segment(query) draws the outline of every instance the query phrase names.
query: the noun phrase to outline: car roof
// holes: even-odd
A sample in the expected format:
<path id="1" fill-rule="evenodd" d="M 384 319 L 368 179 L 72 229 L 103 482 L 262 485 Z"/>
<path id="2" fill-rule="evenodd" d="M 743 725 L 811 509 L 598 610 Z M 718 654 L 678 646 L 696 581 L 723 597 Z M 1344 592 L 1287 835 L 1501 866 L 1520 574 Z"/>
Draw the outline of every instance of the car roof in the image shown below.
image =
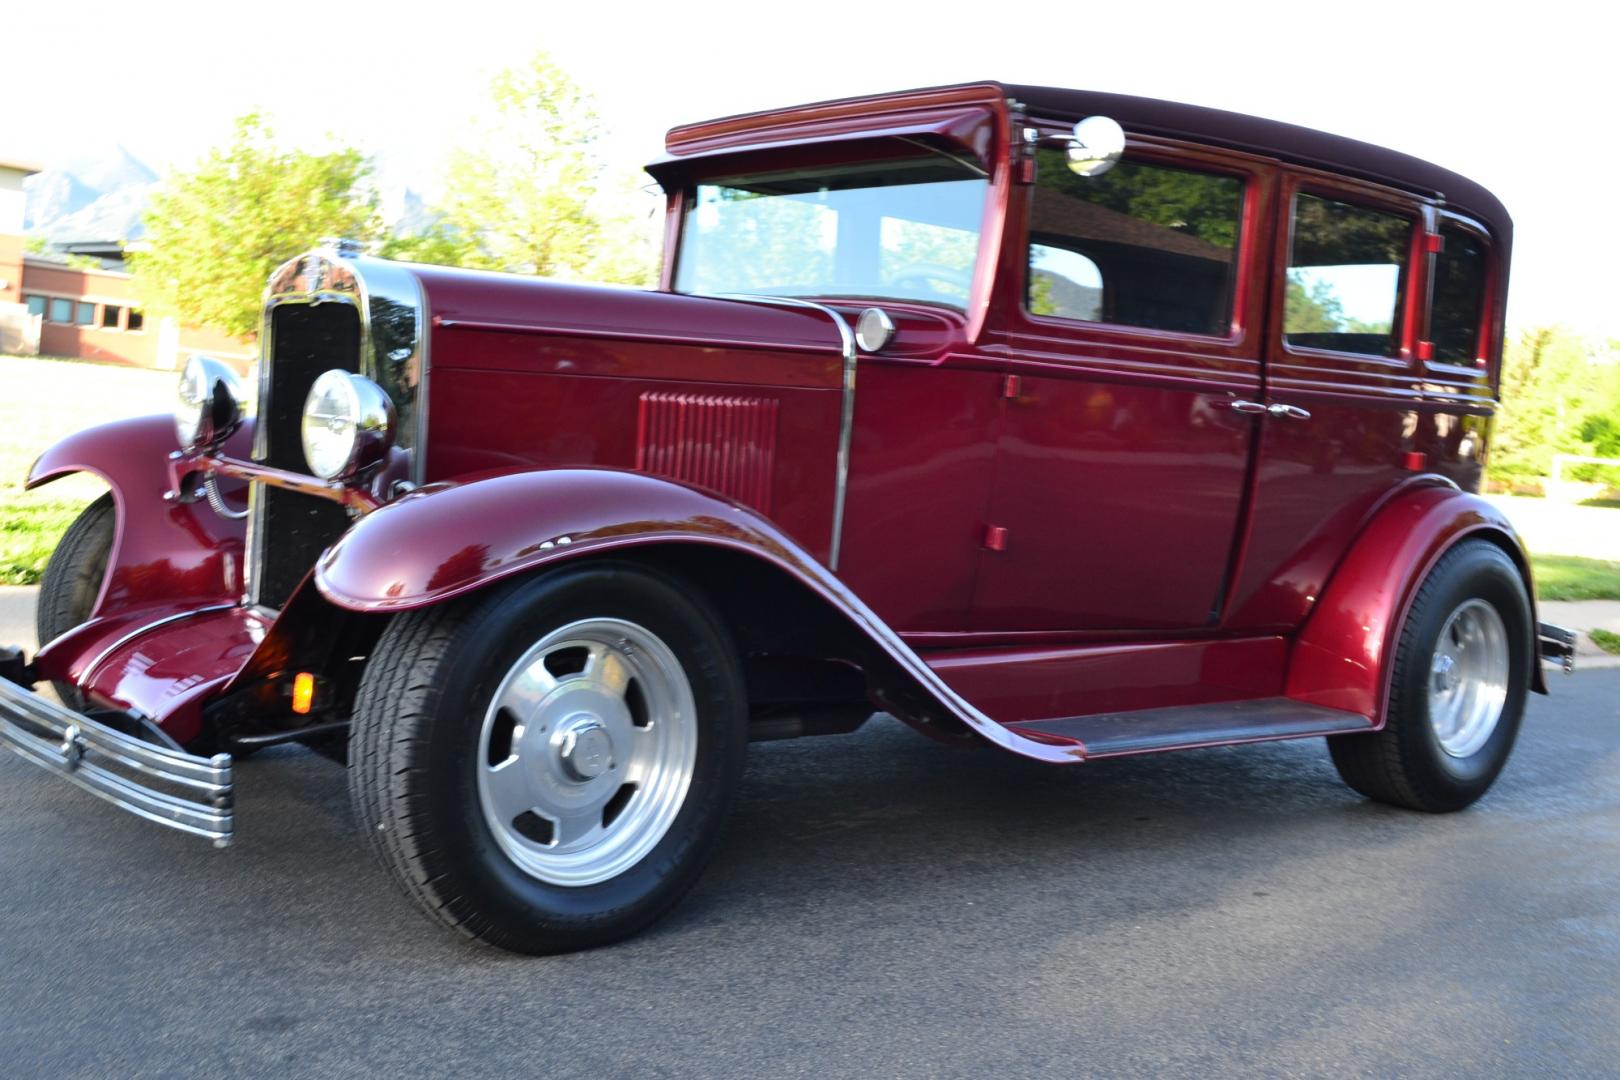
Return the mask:
<path id="1" fill-rule="evenodd" d="M 802 126 L 806 118 L 834 115 L 879 116 L 887 112 L 999 98 L 1015 100 L 1030 117 L 1072 121 L 1093 115 L 1110 115 L 1129 131 L 1224 146 L 1407 190 L 1474 217 L 1485 226 L 1505 254 L 1511 243 L 1512 220 L 1501 201 L 1483 186 L 1459 174 L 1407 154 L 1325 132 L 1253 116 L 1182 103 L 1118 94 L 987 80 L 825 101 L 716 119 L 672 128 L 666 144 L 675 156 L 649 167 L 654 174 L 691 153 L 697 142 L 726 142 L 733 151 L 755 140 L 813 141 L 821 136 L 814 126 Z"/>
<path id="2" fill-rule="evenodd" d="M 1114 118 L 1130 131 L 1217 144 L 1414 191 L 1479 219 L 1504 247 L 1510 242 L 1512 219 L 1498 198 L 1477 182 L 1421 159 L 1379 146 L 1295 125 L 1222 110 L 1155 99 L 1100 92 L 1018 84 L 1000 83 L 1010 97 L 1021 103 L 1030 115 L 1069 119 L 1101 114 Z"/>

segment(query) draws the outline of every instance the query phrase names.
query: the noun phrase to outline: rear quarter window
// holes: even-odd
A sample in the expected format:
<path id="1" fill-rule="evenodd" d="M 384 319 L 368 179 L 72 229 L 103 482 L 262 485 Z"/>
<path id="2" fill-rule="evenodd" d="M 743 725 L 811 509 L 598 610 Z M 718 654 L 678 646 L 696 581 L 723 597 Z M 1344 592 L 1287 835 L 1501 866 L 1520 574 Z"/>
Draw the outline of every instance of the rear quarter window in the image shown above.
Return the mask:
<path id="1" fill-rule="evenodd" d="M 1435 274 L 1430 313 L 1430 338 L 1434 361 L 1460 365 L 1472 365 L 1478 358 L 1488 270 L 1489 250 L 1485 240 L 1471 230 L 1450 223 L 1441 225 L 1442 248 L 1435 260 Z"/>

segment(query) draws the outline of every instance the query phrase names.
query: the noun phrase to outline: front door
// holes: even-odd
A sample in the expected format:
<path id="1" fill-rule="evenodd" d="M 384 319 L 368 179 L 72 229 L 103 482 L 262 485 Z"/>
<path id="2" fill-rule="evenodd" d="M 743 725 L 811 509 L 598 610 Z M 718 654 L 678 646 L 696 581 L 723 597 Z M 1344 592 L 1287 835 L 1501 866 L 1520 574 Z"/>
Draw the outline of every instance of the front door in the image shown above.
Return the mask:
<path id="1" fill-rule="evenodd" d="M 1219 616 L 1234 556 L 1262 393 L 1256 327 L 1262 298 L 1250 282 L 1256 278 L 1270 181 L 1266 162 L 1134 142 L 1123 161 L 1102 176 L 1081 177 L 1066 169 L 1062 150 L 1037 150 L 1034 183 L 1022 189 L 1027 229 L 1013 230 L 1001 277 L 1018 285 L 1001 299 L 992 350 L 1005 357 L 1003 423 L 974 600 L 975 631 L 1137 630 L 1178 631 L 1211 626 Z"/>

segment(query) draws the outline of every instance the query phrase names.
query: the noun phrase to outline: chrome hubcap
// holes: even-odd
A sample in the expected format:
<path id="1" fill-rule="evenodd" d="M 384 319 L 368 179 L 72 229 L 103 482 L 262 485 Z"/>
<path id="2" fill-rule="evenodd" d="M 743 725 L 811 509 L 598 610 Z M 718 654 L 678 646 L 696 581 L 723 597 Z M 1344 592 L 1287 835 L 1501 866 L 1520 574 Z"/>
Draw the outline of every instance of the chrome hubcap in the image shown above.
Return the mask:
<path id="1" fill-rule="evenodd" d="M 673 824 L 690 785 L 698 745 L 691 687 L 675 655 L 656 635 L 633 623 L 611 618 L 575 621 L 548 634 L 525 652 L 500 683 L 483 721 L 477 766 L 478 794 L 487 825 L 505 853 L 527 874 L 554 885 L 593 885 L 624 873 L 648 854 Z"/>
<path id="2" fill-rule="evenodd" d="M 1509 653 L 1506 629 L 1498 611 L 1485 600 L 1469 599 L 1452 612 L 1444 624 L 1436 644 L 1430 672 L 1429 697 L 1429 718 L 1441 747 L 1450 756 L 1461 758 L 1474 754 L 1491 738 L 1506 702 L 1509 673 Z"/>

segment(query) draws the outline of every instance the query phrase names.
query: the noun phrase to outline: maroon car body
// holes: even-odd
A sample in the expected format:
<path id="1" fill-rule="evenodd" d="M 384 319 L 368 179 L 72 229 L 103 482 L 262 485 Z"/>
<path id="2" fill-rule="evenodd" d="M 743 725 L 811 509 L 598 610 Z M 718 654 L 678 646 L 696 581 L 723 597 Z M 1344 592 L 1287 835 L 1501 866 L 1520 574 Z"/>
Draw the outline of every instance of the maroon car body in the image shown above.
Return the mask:
<path id="1" fill-rule="evenodd" d="M 345 721 L 367 656 L 391 620 L 587 560 L 627 559 L 679 575 L 725 618 L 744 660 L 754 737 L 847 730 L 877 708 L 947 741 L 986 742 L 1046 763 L 1308 735 L 1360 735 L 1386 727 L 1401 631 L 1425 578 L 1457 546 L 1481 540 L 1506 555 L 1532 604 L 1529 561 L 1509 521 L 1478 495 L 1498 389 L 1512 223 L 1500 203 L 1475 183 L 1402 154 L 1265 120 L 1112 95 L 985 83 L 821 104 L 676 128 L 651 172 L 668 193 L 666 257 L 659 289 L 647 291 L 391 263 L 333 247 L 278 270 L 268 293 L 258 414 L 222 445 L 180 450 L 168 416 L 87 430 L 44 453 L 28 479 L 31 488 L 81 470 L 104 477 L 116 498 L 117 537 L 89 620 L 45 645 L 26 674 L 79 688 L 91 704 L 157 728 L 190 753 L 242 749 Z M 692 295 L 681 264 L 706 213 L 702 184 L 880 168 L 896 159 L 948 162 L 983 192 L 971 262 L 931 263 L 897 272 L 900 294 Z M 1163 169 L 1171 194 L 1211 177 L 1189 215 L 1231 195 L 1231 230 L 1193 228 L 1123 202 L 1093 211 L 1045 173 L 1076 120 L 1101 114 L 1124 127 L 1126 164 Z M 368 375 L 394 399 L 397 436 L 386 460 L 356 481 L 319 481 L 300 465 L 294 423 L 316 373 L 336 366 Z M 1396 301 L 1387 326 L 1349 318 L 1298 330 L 1295 294 L 1354 304 L 1387 284 Z M 1350 263 L 1295 265 L 1309 213 L 1342 221 Z M 1508 624 L 1518 686 L 1543 690 L 1535 618 Z M 1143 290 L 1147 273 L 1171 296 L 1192 296 L 1223 266 L 1213 317 Z M 290 710 L 287 683 L 299 671 L 318 676 L 324 700 L 307 714 Z M 854 344 L 849 327 L 877 306 L 894 328 L 875 348 Z M 1080 306 L 1066 314 L 1035 294 L 1055 286 Z M 1444 261 L 1462 237 L 1471 255 L 1465 274 Z M 1366 261 L 1375 232 L 1390 269 Z M 228 811 L 202 832 L 228 838 Z M 1045 268 L 1092 264 L 1068 279 Z M 1442 320 L 1455 347 L 1434 344 Z"/>

